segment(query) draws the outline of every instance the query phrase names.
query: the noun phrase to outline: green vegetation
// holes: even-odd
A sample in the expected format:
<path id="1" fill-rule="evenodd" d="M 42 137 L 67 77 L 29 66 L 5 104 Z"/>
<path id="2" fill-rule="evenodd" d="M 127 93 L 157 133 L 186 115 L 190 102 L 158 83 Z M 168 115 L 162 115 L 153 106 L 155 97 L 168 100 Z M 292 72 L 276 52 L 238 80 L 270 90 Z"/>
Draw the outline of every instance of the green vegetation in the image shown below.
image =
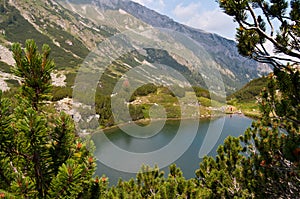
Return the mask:
<path id="1" fill-rule="evenodd" d="M 139 96 L 146 96 L 152 93 L 156 93 L 157 91 L 157 86 L 152 83 L 147 83 L 149 84 L 146 84 L 142 86 L 135 90 L 135 91 L 131 97 L 129 101 L 131 102 L 135 100 Z"/>
<path id="2" fill-rule="evenodd" d="M 13 44 L 12 49 L 13 55 L 17 65 L 13 68 L 13 72 L 17 77 L 23 78 L 21 81 L 22 85 L 21 86 L 21 92 L 23 96 L 27 98 L 33 108 L 37 111 L 40 104 L 45 100 L 49 99 L 48 93 L 50 92 L 51 84 L 51 78 L 50 74 L 54 67 L 54 61 L 49 59 L 50 51 L 50 47 L 47 45 L 43 45 L 42 50 L 42 54 L 38 54 L 36 43 L 32 40 L 27 40 L 24 55 L 20 44 L 17 43 Z"/>
<path id="3" fill-rule="evenodd" d="M 8 84 L 9 87 L 18 87 L 19 86 L 19 82 L 17 80 L 11 79 L 9 79 L 7 80 L 4 81 Z"/>
<path id="4" fill-rule="evenodd" d="M 204 97 L 210 99 L 210 94 L 208 90 L 201 88 L 202 87 L 193 86 L 193 90 L 194 90 L 196 96 L 199 97 Z"/>
<path id="5" fill-rule="evenodd" d="M 0 70 L 3 72 L 9 73 L 10 71 L 10 67 L 12 67 L 4 62 L 0 61 Z"/>
<path id="6" fill-rule="evenodd" d="M 244 102 L 249 102 L 256 101 L 257 99 L 257 97 L 259 97 L 262 90 L 267 87 L 268 82 L 268 78 L 264 77 L 256 79 L 255 79 L 246 84 L 245 86 L 236 92 L 231 95 L 227 97 L 227 100 L 237 100 L 239 103 Z"/>
<path id="7" fill-rule="evenodd" d="M 205 157 L 196 174 L 201 184 L 211 193 L 211 197 L 218 198 L 299 198 L 300 185 L 299 176 L 300 176 L 299 157 L 300 136 L 299 132 L 300 120 L 300 100 L 299 96 L 300 74 L 298 67 L 297 69 L 298 62 L 293 60 L 300 57 L 298 45 L 300 32 L 299 15 L 300 2 L 295 0 L 287 2 L 283 0 L 265 1 L 248 1 L 220 0 L 220 5 L 228 15 L 233 16 L 240 26 L 237 32 L 237 36 L 239 52 L 244 55 L 255 59 L 259 61 L 272 64 L 275 68 L 273 74 L 269 76 L 269 82 L 267 88 L 262 91 L 260 104 L 260 108 L 262 112 L 262 118 L 254 123 L 240 138 L 228 137 L 225 141 L 223 145 L 218 148 L 218 154 L 216 158 L 209 157 Z M 267 40 L 271 41 L 277 51 L 275 55 L 270 57 L 266 49 L 260 47 L 265 45 Z M 279 20 L 280 24 L 280 28 L 275 31 L 270 33 L 271 37 L 266 30 L 266 26 L 273 27 L 273 20 Z M 279 62 L 281 60 L 286 60 L 287 56 L 291 63 L 287 64 Z M 274 40 L 272 35 L 276 32 L 277 36 Z M 260 13 L 264 16 L 257 16 L 256 13 Z M 284 59 L 281 55 L 281 53 L 285 55 Z"/>
<path id="8" fill-rule="evenodd" d="M 16 76 L 23 77 L 21 88 L 21 92 L 16 99 L 17 103 L 13 106 L 11 101 L 2 97 L 2 93 L 0 90 L 0 166 L 0 198 L 76 198 L 82 195 L 91 196 L 95 186 L 99 183 L 92 179 L 95 168 L 95 161 L 91 153 L 88 149 L 88 143 L 84 142 L 74 134 L 75 129 L 70 117 L 64 113 L 55 113 L 47 111 L 49 107 L 44 106 L 44 100 L 49 98 L 51 81 L 50 73 L 54 66 L 53 61 L 49 59 L 49 54 L 50 50 L 49 46 L 44 45 L 41 53 L 38 52 L 35 42 L 27 39 L 24 53 L 19 44 L 14 44 L 13 49 L 14 57 L 16 61 L 16 65 L 13 71 Z"/>
<path id="9" fill-rule="evenodd" d="M 98 115 L 99 113 L 100 118 L 99 119 L 99 124 L 103 127 L 108 127 L 114 125 L 114 121 L 111 109 L 111 100 L 110 96 L 102 95 L 97 94 L 95 98 L 95 110 Z"/>
<path id="10" fill-rule="evenodd" d="M 53 62 L 49 58 L 49 46 L 45 45 L 42 49 L 42 53 L 38 53 L 36 45 L 32 40 L 26 41 L 25 54 L 17 43 L 13 45 L 14 57 L 17 63 L 13 71 L 18 76 L 23 78 L 20 94 L 15 99 L 19 103 L 14 103 L 0 95 L 0 197 L 21 198 L 298 198 L 300 191 L 300 79 L 299 62 L 295 61 L 300 58 L 299 46 L 300 28 L 300 0 L 294 0 L 287 2 L 283 0 L 262 1 L 250 1 L 220 0 L 219 4 L 227 14 L 234 17 L 235 21 L 239 23 L 240 27 L 237 31 L 239 53 L 265 63 L 270 63 L 275 67 L 273 72 L 268 78 L 268 83 L 266 88 L 262 90 L 259 105 L 262 115 L 261 119 L 256 121 L 239 137 L 228 137 L 218 149 L 216 158 L 205 156 L 195 172 L 196 177 L 191 179 L 185 179 L 180 169 L 172 165 L 168 176 L 164 177 L 163 173 L 157 168 L 142 167 L 135 180 L 124 181 L 120 180 L 116 186 L 109 187 L 107 178 L 92 177 L 95 169 L 95 160 L 90 150 L 91 146 L 75 135 L 74 125 L 71 120 L 66 114 L 49 111 L 49 107 L 44 105 L 44 100 L 50 98 L 50 73 L 54 66 Z M 137 99 L 148 100 L 149 104 L 157 101 L 175 109 L 178 102 L 169 89 L 162 87 L 157 89 L 155 94 L 151 92 L 146 96 L 138 96 Z M 111 122 L 109 107 L 110 97 L 98 95 L 95 100 L 99 100 L 98 111 L 105 110 L 102 115 L 109 115 L 102 122 Z M 274 56 L 270 56 L 266 49 L 262 47 L 268 39 L 273 44 L 277 51 Z M 132 115 L 139 119 L 144 108 L 139 105 L 131 108 Z M 266 26 L 274 27 L 272 23 L 274 19 L 280 22 L 280 27 L 269 36 Z M 288 65 L 279 61 L 289 59 Z M 188 91 L 183 98 L 190 97 Z M 255 16 L 259 12 L 264 16 Z M 201 92 L 198 97 L 203 99 Z M 276 33 L 275 38 L 271 36 Z"/>
<path id="11" fill-rule="evenodd" d="M 199 74 L 193 74 L 187 67 L 182 65 L 179 63 L 174 59 L 172 57 L 167 51 L 158 49 L 148 48 L 147 51 L 147 61 L 151 63 L 155 63 L 162 64 L 167 66 L 171 66 L 172 68 L 176 70 L 181 74 L 187 79 L 188 79 L 191 84 L 194 85 L 198 85 L 204 87 L 205 85 L 201 75 Z"/>
<path id="12" fill-rule="evenodd" d="M 70 98 L 72 97 L 72 93 L 73 91 L 71 87 L 53 87 L 52 90 L 52 96 L 51 100 L 55 102 L 56 101 L 58 101 L 64 98 Z"/>
<path id="13" fill-rule="evenodd" d="M 83 62 L 90 50 L 93 50 L 103 39 L 114 35 L 125 28 L 123 23 L 117 24 L 110 23 L 100 20 L 96 20 L 99 14 L 97 11 L 97 5 L 93 6 L 89 5 L 90 2 L 85 2 L 79 5 L 74 2 L 68 3 L 64 1 L 59 4 L 51 1 L 40 0 L 36 1 L 20 0 L 13 4 L 8 3 L 7 0 L 0 0 L 1 10 L 0 31 L 5 33 L 0 35 L 0 40 L 2 44 L 9 45 L 10 42 L 17 42 L 24 43 L 26 38 L 33 38 L 40 48 L 43 42 L 48 43 L 53 51 L 52 55 L 57 65 L 57 69 L 62 70 L 76 68 Z M 231 93 L 233 89 L 239 88 L 249 80 L 243 76 L 247 73 L 251 78 L 257 76 L 256 71 L 246 69 L 240 65 L 246 66 L 249 65 L 256 67 L 257 64 L 253 62 L 246 63 L 244 59 L 237 58 L 233 60 L 230 56 L 222 56 L 223 50 L 230 50 L 235 46 L 233 42 L 217 36 L 212 37 L 210 34 L 198 34 L 196 30 L 195 34 L 199 42 L 205 44 L 202 46 L 211 46 L 211 48 L 205 50 L 205 53 L 199 53 L 203 60 L 211 60 L 211 63 L 222 63 L 221 66 L 225 66 L 224 71 L 230 70 L 236 78 L 236 80 L 226 74 L 221 73 L 227 93 Z M 168 52 L 160 49 L 145 49 L 148 54 L 147 56 L 137 53 L 132 56 L 126 57 L 122 62 L 128 64 L 133 67 L 137 64 L 133 57 L 137 58 L 142 57 L 152 63 L 164 64 L 174 68 L 182 74 L 194 85 L 205 87 L 206 85 L 198 69 L 190 66 L 190 62 L 183 57 L 176 57 Z M 118 18 L 117 22 L 121 17 L 116 9 L 108 15 L 112 13 L 114 17 Z M 206 70 L 209 74 L 210 67 L 204 62 L 199 68 L 206 67 Z M 110 86 L 110 78 L 106 77 L 104 82 L 105 86 Z M 74 12 L 73 9 L 77 9 L 78 13 Z M 112 74 L 116 75 L 114 70 L 112 70 Z M 184 60 L 184 65 L 180 60 Z M 105 17 L 107 16 L 104 12 Z"/>
<path id="14" fill-rule="evenodd" d="M 251 81 L 238 91 L 227 97 L 227 102 L 228 104 L 233 106 L 240 110 L 246 115 L 252 117 L 258 118 L 261 117 L 261 114 L 258 101 L 261 97 L 261 93 L 263 89 L 267 88 L 268 84 L 269 81 L 267 77 L 263 77 L 261 78 L 255 79 Z"/>
<path id="15" fill-rule="evenodd" d="M 16 8 L 7 3 L 3 6 L 5 0 L 1 0 L 0 5 L 2 5 L 4 9 L 1 15 L 4 19 L 0 21 L 0 30 L 5 30 L 5 34 L 4 36 L 7 41 L 14 42 L 25 43 L 26 38 L 31 38 L 35 40 L 38 46 L 42 46 L 44 42 L 49 44 L 49 45 L 53 51 L 52 55 L 55 59 L 58 68 L 75 67 L 83 61 L 79 58 L 75 58 L 71 53 L 68 53 L 61 48 L 55 45 L 49 37 L 41 33 L 37 30 L 26 20 L 22 16 Z M 82 49 L 84 45 L 78 45 L 76 49 Z M 87 54 L 87 50 L 85 48 L 82 54 Z M 21 32 L 23 34 L 15 34 Z M 54 33 L 58 35 L 58 32 Z"/>

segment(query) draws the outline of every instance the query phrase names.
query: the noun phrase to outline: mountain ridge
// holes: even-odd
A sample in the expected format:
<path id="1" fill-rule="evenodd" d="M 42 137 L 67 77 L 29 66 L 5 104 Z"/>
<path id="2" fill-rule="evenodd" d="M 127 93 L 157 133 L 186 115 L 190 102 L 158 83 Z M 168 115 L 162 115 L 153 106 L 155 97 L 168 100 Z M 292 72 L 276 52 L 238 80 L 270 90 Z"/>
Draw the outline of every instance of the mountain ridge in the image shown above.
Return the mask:
<path id="1" fill-rule="evenodd" d="M 3 4 L 7 3 L 11 6 L 19 10 L 20 16 L 16 17 L 19 21 L 21 16 L 33 26 L 29 31 L 34 31 L 33 28 L 39 32 L 31 35 L 32 36 L 40 34 L 42 36 L 36 36 L 39 43 L 44 42 L 50 43 L 54 53 L 54 56 L 58 61 L 59 68 L 74 68 L 83 61 L 85 57 L 93 48 L 96 45 L 104 39 L 132 28 L 153 26 L 157 28 L 167 28 L 181 33 L 194 40 L 205 49 L 217 64 L 217 69 L 222 73 L 222 77 L 228 92 L 231 93 L 252 79 L 265 74 L 265 71 L 260 71 L 260 68 L 268 67 L 242 57 L 238 54 L 235 42 L 217 35 L 183 25 L 166 16 L 162 15 L 135 2 L 118 0 L 92 0 L 88 1 L 76 0 L 62 1 L 64 0 L 42 0 L 33 2 L 17 1 L 10 0 L 9 2 L 2 0 Z M 11 39 L 15 37 L 21 37 L 19 32 L 9 37 L 6 31 L 6 40 L 10 42 L 19 42 L 24 43 L 24 39 Z M 184 64 L 187 61 L 180 61 L 177 56 L 171 56 L 184 67 L 189 67 Z M 0 23 L 0 30 L 5 30 L 9 29 L 10 23 L 6 27 Z M 200 76 L 197 71 L 191 71 L 196 77 Z M 125 20 L 132 21 L 132 24 L 123 23 Z M 70 58 L 61 57 L 63 53 Z M 12 24 L 18 23 L 12 20 Z M 38 9 L 38 13 L 33 11 Z M 14 31 L 13 28 L 8 31 Z M 24 37 L 27 33 L 23 33 Z M 42 42 L 40 38 L 44 38 Z M 101 16 L 104 19 L 100 20 Z"/>

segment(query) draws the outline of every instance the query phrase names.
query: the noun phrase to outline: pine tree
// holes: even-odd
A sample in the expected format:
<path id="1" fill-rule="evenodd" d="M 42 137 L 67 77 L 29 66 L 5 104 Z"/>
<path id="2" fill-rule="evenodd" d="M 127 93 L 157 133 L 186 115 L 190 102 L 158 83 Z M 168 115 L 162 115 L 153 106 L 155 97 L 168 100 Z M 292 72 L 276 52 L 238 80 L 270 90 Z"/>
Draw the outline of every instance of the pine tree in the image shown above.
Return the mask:
<path id="1" fill-rule="evenodd" d="M 54 62 L 49 59 L 50 48 L 44 44 L 41 55 L 38 51 L 34 40 L 27 40 L 25 49 L 23 54 L 20 44 L 14 44 L 12 48 L 16 64 L 13 70 L 14 74 L 22 78 L 21 96 L 17 97 L 18 105 L 12 109 L 10 100 L 2 98 L 2 95 L 0 91 L 0 148 L 0 185 L 1 189 L 0 193 L 3 198 L 12 194 L 18 198 L 77 198 L 84 194 L 88 194 L 93 181 L 92 177 L 95 169 L 95 161 L 87 146 L 88 143 L 83 142 L 75 133 L 74 125 L 70 117 L 64 113 L 57 114 L 48 112 L 44 105 L 46 99 L 50 98 L 51 78 L 50 73 L 54 66 Z"/>
<path id="2" fill-rule="evenodd" d="M 12 50 L 16 64 L 13 70 L 15 75 L 22 78 L 22 92 L 23 96 L 27 98 L 32 105 L 35 110 L 38 110 L 40 104 L 45 100 L 49 99 L 49 95 L 51 87 L 51 76 L 50 74 L 54 67 L 55 66 L 53 60 L 49 59 L 50 52 L 50 48 L 47 44 L 43 45 L 41 55 L 37 50 L 36 43 L 32 40 L 27 40 L 25 49 L 23 54 L 20 44 L 16 43 L 12 45 Z"/>
<path id="3" fill-rule="evenodd" d="M 184 198 L 189 198 L 193 199 L 204 198 L 208 197 L 207 190 L 205 190 L 201 187 L 199 187 L 195 179 L 185 179 L 181 170 L 174 165 L 171 165 L 169 169 L 169 173 L 167 177 L 165 177 L 164 172 L 160 171 L 158 167 L 151 168 L 148 166 L 143 166 L 138 174 L 137 173 L 136 179 L 131 179 L 128 181 L 124 181 L 120 179 L 117 185 L 111 188 L 105 189 L 105 184 L 100 185 L 101 189 L 107 190 L 101 192 L 100 198 L 133 198 L 137 199 L 148 198 L 161 198 L 165 199 Z"/>
<path id="4" fill-rule="evenodd" d="M 46 100 L 50 98 L 51 82 L 50 74 L 54 67 L 54 62 L 49 59 L 50 49 L 46 44 L 42 47 L 42 54 L 38 52 L 37 46 L 33 40 L 27 40 L 24 52 L 19 44 L 14 44 L 12 48 L 16 64 L 13 70 L 14 74 L 22 78 L 21 96 L 16 96 L 17 105 L 13 106 L 10 100 L 3 98 L 0 91 L 0 197 L 15 198 L 295 198 L 300 197 L 300 102 L 299 54 L 300 20 L 300 0 L 287 1 L 281 0 L 273 0 L 269 1 L 257 0 L 250 1 L 220 0 L 220 5 L 228 15 L 233 16 L 240 26 L 237 32 L 238 49 L 241 54 L 267 64 L 273 65 L 274 71 L 269 76 L 270 82 L 267 88 L 262 91 L 260 103 L 262 114 L 262 118 L 254 123 L 244 134 L 237 138 L 229 136 L 218 149 L 216 158 L 205 157 L 196 173 L 196 178 L 186 180 L 178 167 L 171 165 L 169 177 L 164 177 L 164 173 L 157 168 L 142 167 L 135 180 L 124 181 L 120 180 L 116 186 L 109 188 L 107 177 L 92 178 L 95 168 L 95 161 L 88 147 L 89 143 L 82 141 L 75 133 L 74 125 L 70 117 L 64 113 L 57 114 L 48 112 L 44 105 Z M 103 124 L 108 122 L 113 123 L 110 112 L 107 108 L 107 98 L 98 109 L 106 114 L 103 120 Z M 272 42 L 275 52 L 269 52 L 265 46 L 267 41 Z M 281 23 L 279 29 L 275 31 L 274 18 Z"/>
<path id="5" fill-rule="evenodd" d="M 220 0 L 219 4 L 226 14 L 234 17 L 235 21 L 239 23 L 240 27 L 237 31 L 238 50 L 241 54 L 261 62 L 273 65 L 274 71 L 269 75 L 270 83 L 261 93 L 260 105 L 262 114 L 262 118 L 254 123 L 240 138 L 228 137 L 222 146 L 218 148 L 217 158 L 205 157 L 196 173 L 200 185 L 209 190 L 211 197 L 226 198 L 296 198 L 300 197 L 300 100 L 300 77 L 299 64 L 300 52 L 299 48 L 300 34 L 300 0 L 289 1 L 279 0 L 263 1 L 259 0 L 251 1 Z M 266 40 L 273 44 L 275 51 L 271 53 L 266 47 Z M 279 28 L 276 32 L 274 23 L 275 19 L 281 23 Z"/>

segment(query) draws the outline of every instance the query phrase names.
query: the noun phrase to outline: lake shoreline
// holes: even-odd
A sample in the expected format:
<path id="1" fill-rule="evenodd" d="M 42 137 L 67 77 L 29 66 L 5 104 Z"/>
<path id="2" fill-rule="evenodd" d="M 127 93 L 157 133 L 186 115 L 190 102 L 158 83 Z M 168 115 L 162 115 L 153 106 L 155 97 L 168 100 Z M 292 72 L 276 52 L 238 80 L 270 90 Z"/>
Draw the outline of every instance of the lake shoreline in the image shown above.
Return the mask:
<path id="1" fill-rule="evenodd" d="M 202 160 L 202 156 L 199 156 L 201 149 L 209 156 L 216 156 L 218 146 L 222 145 L 228 136 L 238 137 L 244 133 L 246 129 L 250 127 L 253 120 L 241 114 L 217 114 L 222 118 L 214 117 L 203 117 L 200 119 L 194 117 L 196 120 L 189 122 L 179 118 L 170 118 L 170 122 L 166 122 L 165 127 L 160 130 L 155 136 L 147 137 L 147 139 L 142 139 L 130 135 L 119 128 L 112 129 L 106 132 L 100 132 L 93 135 L 92 140 L 96 149 L 94 153 L 98 160 L 97 165 L 96 175 L 101 176 L 104 172 L 108 178 L 111 185 L 116 185 L 120 178 L 127 180 L 131 178 L 135 178 L 143 163 L 152 167 L 156 164 L 160 164 L 159 168 L 167 174 L 169 173 L 169 164 L 175 164 L 182 169 L 184 178 L 189 179 L 195 176 L 195 170 L 199 169 L 199 164 Z M 142 157 L 141 161 L 128 161 L 128 157 L 118 152 L 119 149 L 135 154 L 150 154 L 150 156 Z M 160 153 L 159 151 L 172 144 L 177 135 L 181 138 L 176 141 L 174 148 L 169 148 L 169 153 Z M 151 129 L 160 129 L 161 123 L 156 124 L 154 121 L 152 126 L 150 126 Z M 154 162 L 151 154 L 157 152 L 158 157 Z M 176 150 L 184 152 L 178 156 L 173 156 Z M 162 165 L 162 161 L 171 158 L 168 164 Z M 111 160 L 116 165 L 113 166 L 105 160 Z M 195 130 L 195 126 L 189 124 L 194 124 L 199 121 L 199 125 Z M 177 131 L 180 126 L 184 130 Z M 185 145 L 189 146 L 182 151 Z M 119 170 L 118 165 L 123 168 Z M 104 140 L 102 135 L 106 135 Z M 131 170 L 134 166 L 135 170 Z M 129 169 L 124 171 L 124 168 Z M 178 132 L 181 132 L 179 136 Z M 128 129 L 130 130 L 135 128 Z"/>
<path id="2" fill-rule="evenodd" d="M 199 116 L 201 117 L 192 117 L 172 118 L 156 118 L 152 119 L 150 118 L 142 119 L 134 121 L 125 122 L 106 127 L 100 127 L 99 126 L 98 131 L 106 133 L 106 132 L 113 131 L 119 128 L 120 127 L 134 124 L 142 126 L 146 126 L 152 122 L 160 121 L 165 120 L 166 122 L 169 121 L 189 120 L 197 120 L 195 119 L 202 120 L 214 120 L 225 116 L 232 115 L 230 116 L 239 115 L 244 116 L 250 118 L 254 120 L 260 119 L 261 118 L 259 114 L 249 112 L 239 111 L 241 112 L 234 111 L 236 112 L 218 112 L 217 114 L 203 115 Z M 89 135 L 91 135 L 91 133 L 83 132 L 78 134 L 80 135 L 78 136 L 83 137 Z"/>
<path id="3" fill-rule="evenodd" d="M 225 113 L 221 114 L 217 114 L 201 116 L 196 118 L 195 117 L 191 117 L 173 118 L 158 118 L 152 119 L 150 118 L 133 121 L 122 123 L 107 127 L 101 129 L 103 132 L 117 129 L 119 126 L 123 126 L 130 125 L 134 123 L 138 125 L 140 124 L 142 125 L 146 125 L 152 122 L 165 120 L 166 122 L 169 121 L 189 120 L 203 119 L 212 120 L 210 119 L 215 119 L 228 115 L 237 115 L 237 113 L 227 114 L 229 113 Z M 240 115 L 245 115 L 243 114 L 242 114 Z"/>

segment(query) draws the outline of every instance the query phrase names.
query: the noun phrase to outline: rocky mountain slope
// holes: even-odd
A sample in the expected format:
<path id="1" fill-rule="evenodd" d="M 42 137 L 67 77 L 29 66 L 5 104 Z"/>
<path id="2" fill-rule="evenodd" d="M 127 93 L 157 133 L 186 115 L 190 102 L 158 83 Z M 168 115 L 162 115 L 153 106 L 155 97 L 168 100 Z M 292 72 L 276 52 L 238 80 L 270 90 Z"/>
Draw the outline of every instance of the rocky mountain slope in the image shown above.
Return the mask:
<path id="1" fill-rule="evenodd" d="M 213 58 L 221 67 L 225 69 L 229 69 L 227 75 L 230 76 L 231 74 L 229 71 L 233 72 L 235 78 L 239 81 L 243 81 L 243 79 L 247 81 L 253 78 L 261 75 L 266 72 L 269 72 L 269 67 L 263 64 L 257 63 L 256 61 L 250 60 L 239 55 L 236 46 L 235 42 L 222 37 L 216 34 L 209 33 L 202 30 L 192 28 L 181 24 L 173 20 L 166 16 L 162 15 L 139 4 L 131 1 L 114 0 L 114 5 L 110 8 L 115 9 L 120 8 L 131 14 L 141 20 L 155 27 L 169 29 L 177 31 L 186 35 L 191 38 L 197 42 L 206 49 Z M 249 73 L 245 74 L 246 70 Z"/>
<path id="2" fill-rule="evenodd" d="M 109 67 L 105 69 L 105 74 L 100 83 L 105 94 L 112 93 L 113 86 L 124 73 L 128 72 L 131 68 L 144 64 L 161 64 L 166 65 L 178 71 L 192 84 L 205 87 L 211 90 L 222 90 L 218 84 L 223 83 L 227 93 L 231 93 L 252 79 L 267 74 L 269 67 L 239 56 L 234 42 L 217 35 L 185 26 L 176 22 L 169 18 L 131 1 L 115 0 L 37 0 L 33 1 L 17 0 L 0 0 L 0 39 L 1 49 L 0 56 L 5 58 L 0 59 L 0 71 L 8 72 L 7 66 L 12 64 L 7 52 L 12 42 L 24 43 L 26 39 L 33 38 L 40 46 L 44 43 L 49 44 L 52 50 L 52 54 L 60 74 L 66 76 L 66 86 L 71 86 L 78 69 L 96 49 L 102 46 L 107 52 L 118 50 L 112 45 L 103 47 L 104 43 L 122 36 L 132 37 L 125 42 L 130 43 L 130 47 L 126 53 L 114 58 L 110 57 Z M 206 76 L 213 73 L 219 73 L 218 77 L 214 79 Z M 148 79 L 156 78 L 157 74 L 148 74 Z"/>

